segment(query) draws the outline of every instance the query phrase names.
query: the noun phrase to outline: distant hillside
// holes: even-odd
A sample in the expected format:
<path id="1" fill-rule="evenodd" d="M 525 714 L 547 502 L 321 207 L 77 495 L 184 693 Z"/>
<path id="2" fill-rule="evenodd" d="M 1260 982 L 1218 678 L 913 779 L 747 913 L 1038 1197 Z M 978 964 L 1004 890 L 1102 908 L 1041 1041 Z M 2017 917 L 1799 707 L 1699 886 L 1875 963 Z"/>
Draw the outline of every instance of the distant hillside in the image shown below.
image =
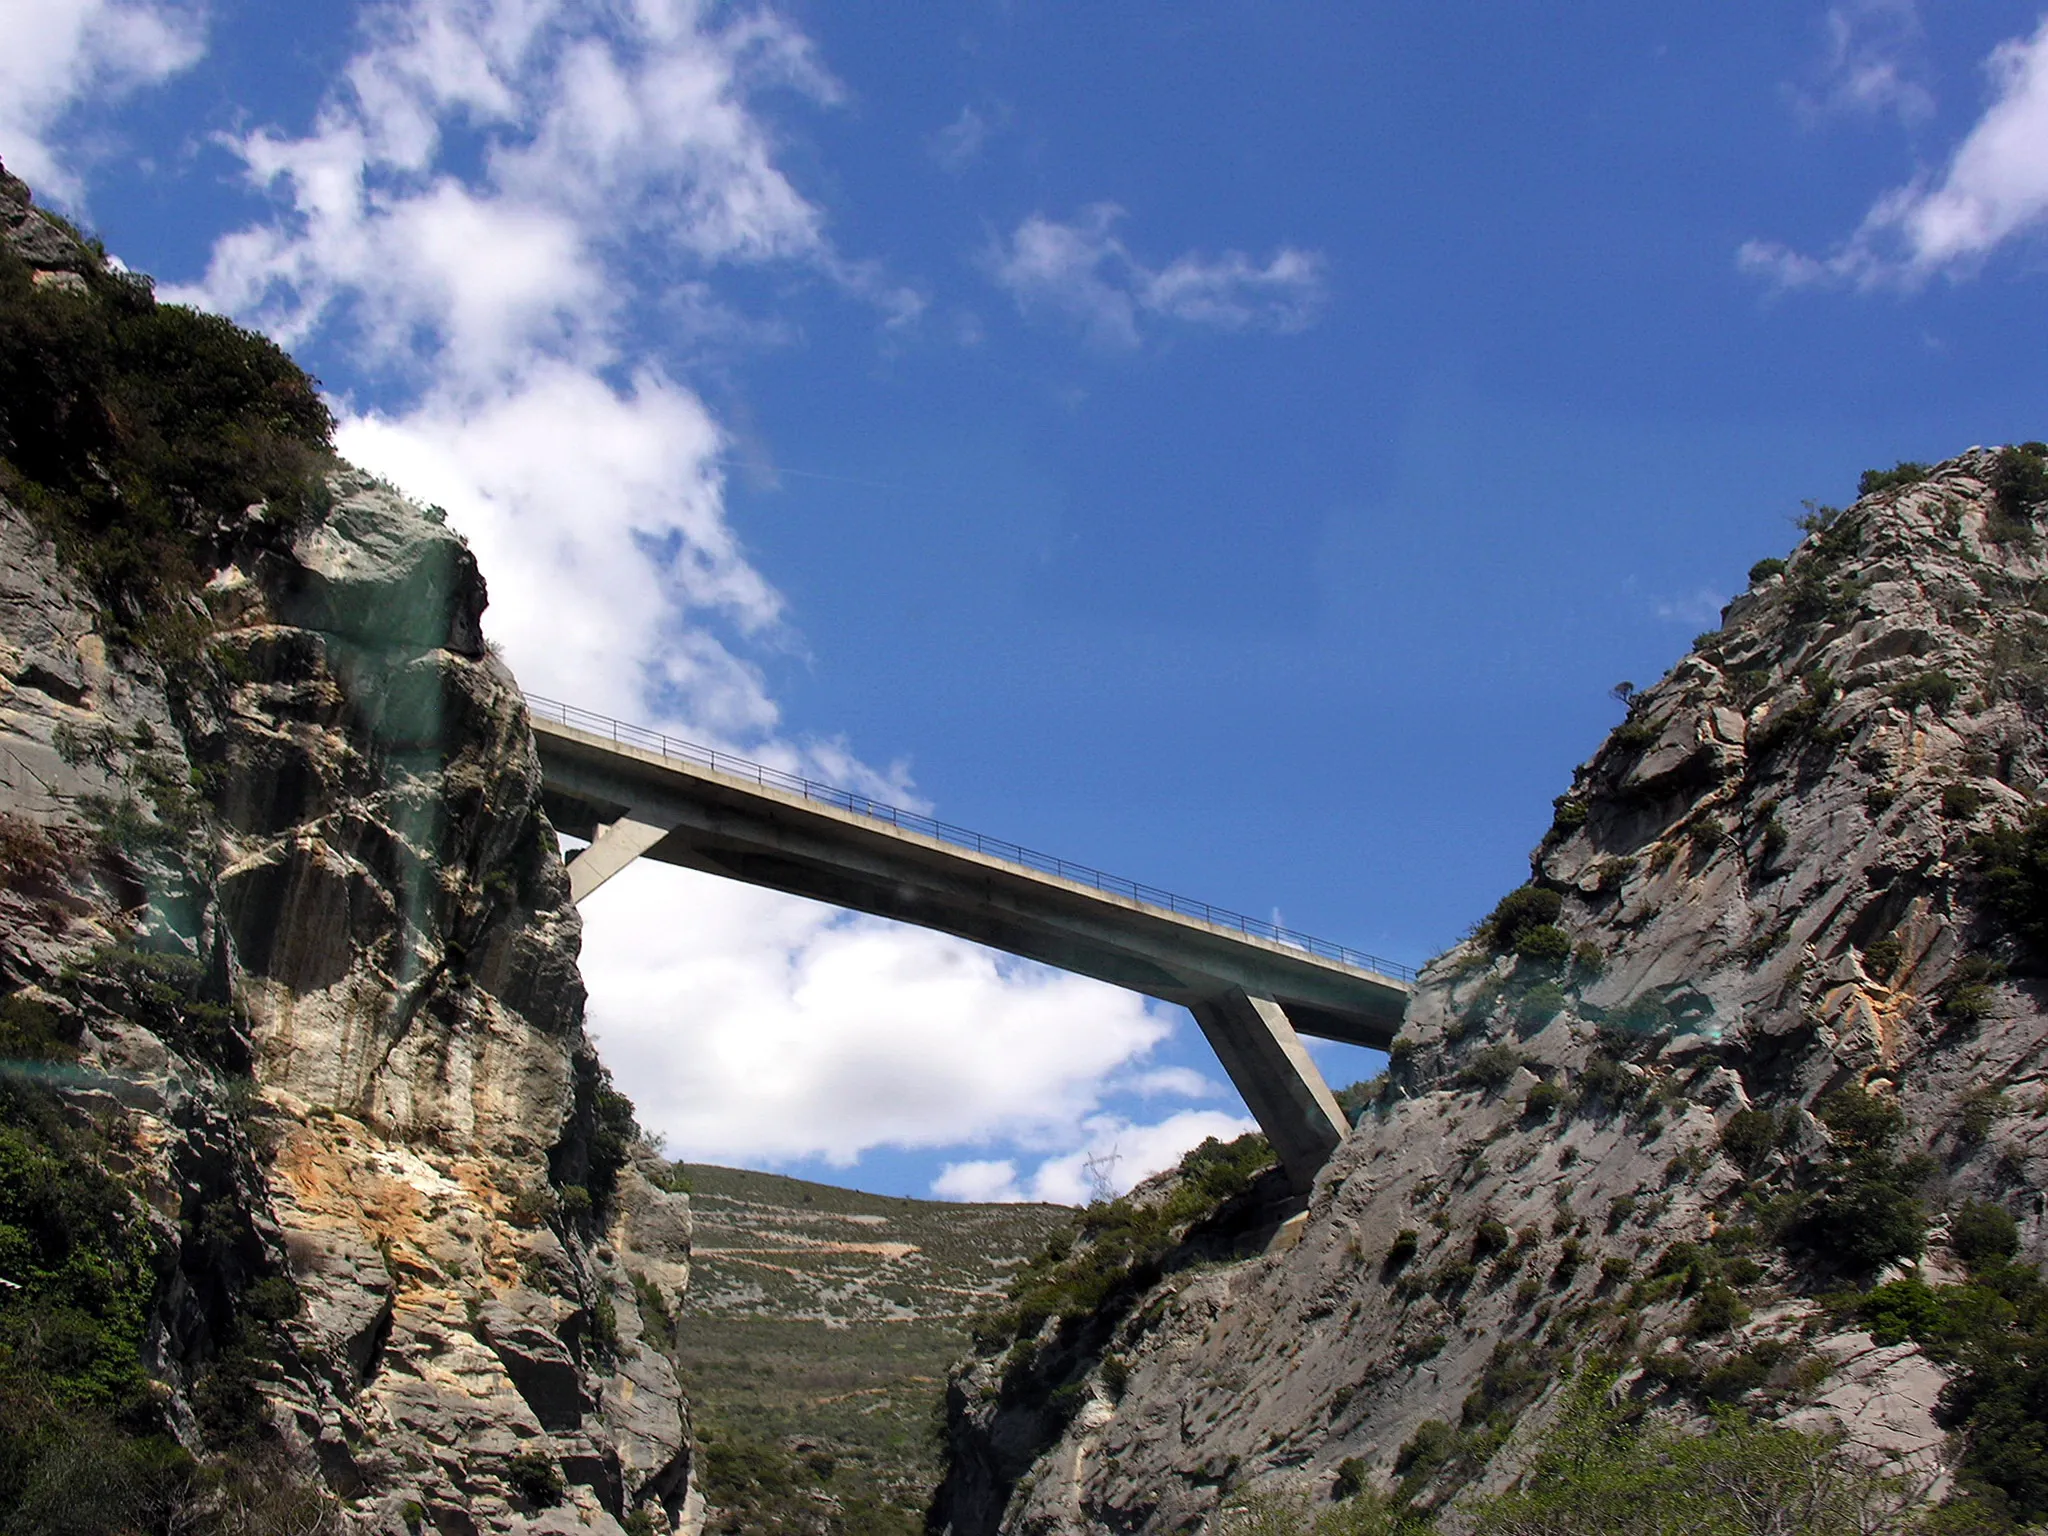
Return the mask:
<path id="1" fill-rule="evenodd" d="M 676 1325 L 676 1352 L 703 1445 L 702 1484 L 716 1532 L 916 1533 L 941 1470 L 935 1420 L 948 1367 L 967 1349 L 966 1318 L 1002 1294 L 1010 1274 L 1077 1218 L 1069 1208 L 1043 1205 L 970 1205 L 877 1196 L 770 1174 L 688 1164 L 675 1171 L 689 1182 L 695 1215 L 691 1283 Z"/>

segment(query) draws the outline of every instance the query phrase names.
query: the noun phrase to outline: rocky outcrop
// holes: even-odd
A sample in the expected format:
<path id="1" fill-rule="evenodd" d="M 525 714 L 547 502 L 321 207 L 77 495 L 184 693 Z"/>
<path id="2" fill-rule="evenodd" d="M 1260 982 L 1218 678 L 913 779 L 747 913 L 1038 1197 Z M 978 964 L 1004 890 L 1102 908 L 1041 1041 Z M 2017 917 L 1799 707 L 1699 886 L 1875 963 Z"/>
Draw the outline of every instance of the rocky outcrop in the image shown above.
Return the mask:
<path id="1" fill-rule="evenodd" d="M 1018 1392 L 1017 1351 L 972 1362 L 952 1382 L 953 1467 L 933 1524 L 954 1533 L 1196 1530 L 1232 1492 L 1279 1489 L 1327 1500 L 1337 1482 L 1396 1489 L 1425 1508 L 1511 1479 L 1574 1366 L 1598 1360 L 1664 1413 L 1699 1414 L 1714 1400 L 1845 1435 L 1850 1446 L 1940 1492 L 1954 1456 L 1935 1409 L 1951 1368 L 1818 1302 L 1825 1291 L 1901 1274 L 1956 1279 L 1945 1214 L 1985 1201 L 2016 1217 L 2023 1257 L 2043 1257 L 2048 1027 L 2039 964 L 1987 896 L 1983 835 L 2034 816 L 2048 778 L 2048 567 L 2017 481 L 2041 480 L 2038 455 L 1977 450 L 1832 513 L 1823 510 L 1790 562 L 1765 561 L 1711 633 L 1654 688 L 1626 696 L 1628 717 L 1563 794 L 1526 888 L 1425 972 L 1385 1078 L 1314 1190 L 1298 1240 L 1215 1268 L 1184 1267 L 1107 1319 L 1051 1319 L 1026 1343 L 1038 1358 L 1099 1333 L 1038 1393 Z M 1858 1143 L 1830 1103 L 1902 1113 L 1904 1130 L 1884 1156 L 1900 1222 L 1933 1216 L 1917 1271 L 1919 1236 L 1826 1224 L 1828 1179 Z"/>
<path id="2" fill-rule="evenodd" d="M 0 510 L 0 987 L 23 1018 L 56 1019 L 61 1067 L 45 1074 L 64 1116 L 90 1131 L 154 1235 L 146 1345 L 166 1424 L 195 1452 L 210 1448 L 229 1362 L 255 1395 L 243 1426 L 326 1479 L 358 1530 L 456 1533 L 669 1528 L 689 1497 L 687 1412 L 670 1360 L 642 1334 L 642 1300 L 671 1310 L 687 1277 L 688 1198 L 654 1187 L 602 1130 L 608 1090 L 582 1026 L 578 922 L 547 818 L 521 694 L 480 637 L 485 586 L 460 538 L 388 487 L 315 451 L 297 505 L 210 506 L 165 485 L 181 568 L 120 576 L 121 517 L 97 523 L 29 472 L 29 427 L 17 425 Z M 148 318 L 147 288 L 113 273 L 0 172 L 0 243 L 35 279 L 25 304 L 109 306 Z M 50 311 L 53 329 L 90 311 Z M 11 401 L 17 424 L 42 403 Z"/>

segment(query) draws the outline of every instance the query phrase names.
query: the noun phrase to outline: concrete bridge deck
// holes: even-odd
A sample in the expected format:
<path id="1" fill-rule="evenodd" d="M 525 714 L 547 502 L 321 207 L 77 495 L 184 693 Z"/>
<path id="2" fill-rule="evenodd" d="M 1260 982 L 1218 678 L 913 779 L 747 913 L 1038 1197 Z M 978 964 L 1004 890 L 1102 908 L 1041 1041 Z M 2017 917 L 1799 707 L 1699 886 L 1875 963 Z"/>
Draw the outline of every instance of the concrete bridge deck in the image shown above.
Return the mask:
<path id="1" fill-rule="evenodd" d="M 882 804 L 869 798 L 529 695 L 550 817 L 564 834 L 591 840 L 568 864 L 573 896 L 579 902 L 635 858 L 647 857 L 941 931 L 1189 1007 L 1297 1185 L 1306 1186 L 1348 1126 L 1296 1032 L 1385 1049 L 1398 1029 L 1413 977 L 1405 967 Z"/>

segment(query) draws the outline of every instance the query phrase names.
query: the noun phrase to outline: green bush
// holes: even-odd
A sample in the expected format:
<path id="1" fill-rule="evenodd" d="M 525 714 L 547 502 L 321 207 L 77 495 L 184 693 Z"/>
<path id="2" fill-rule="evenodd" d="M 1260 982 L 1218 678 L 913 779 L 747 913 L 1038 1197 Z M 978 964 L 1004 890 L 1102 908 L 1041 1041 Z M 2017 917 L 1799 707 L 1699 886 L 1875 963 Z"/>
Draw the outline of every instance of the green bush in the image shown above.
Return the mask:
<path id="1" fill-rule="evenodd" d="M 1846 1451 L 1839 1436 L 1808 1434 L 1725 1412 L 1704 1429 L 1672 1426 L 1642 1415 L 1634 1404 L 1610 1404 L 1606 1380 L 1589 1373 L 1580 1379 L 1566 1411 L 1545 1435 L 1531 1471 L 1513 1490 L 1466 1504 L 1464 1514 L 1474 1536 L 1657 1536 L 1693 1532 L 1703 1536 L 1747 1536 L 1751 1533 L 1797 1531 L 1802 1536 L 1865 1536 L 1876 1530 L 1898 1530 L 1917 1495 L 1909 1480 L 1871 1467 Z"/>
<path id="2" fill-rule="evenodd" d="M 1973 839 L 1971 846 L 1982 883 L 1982 902 L 1987 913 L 2025 946 L 2036 962 L 2048 962 L 2048 809 L 2038 809 L 2020 826 L 2001 825 Z"/>
<path id="3" fill-rule="evenodd" d="M 1564 988 L 1555 981 L 1545 980 L 1531 987 L 1521 998 L 1517 1006 L 1517 1016 L 1528 1024 L 1538 1026 L 1547 1024 L 1563 1010 L 1568 999 Z"/>
<path id="4" fill-rule="evenodd" d="M 1497 954 L 1512 950 L 1523 934 L 1532 929 L 1553 924 L 1562 912 L 1562 896 L 1555 891 L 1529 883 L 1505 895 L 1482 924 L 1478 934 L 1487 947 Z"/>
<path id="5" fill-rule="evenodd" d="M 1420 1233 L 1415 1229 L 1403 1229 L 1397 1233 L 1390 1246 L 1383 1262 L 1383 1271 L 1390 1274 L 1398 1272 L 1412 1260 L 1418 1250 Z"/>
<path id="6" fill-rule="evenodd" d="M 1909 1337 L 1952 1375 L 1937 1405 L 1936 1420 L 1951 1431 L 1961 1454 L 1958 1470 L 1965 1508 L 1953 1512 L 1960 1522 L 1972 1516 L 1983 1523 L 1938 1527 L 1943 1530 L 2002 1532 L 2048 1519 L 2048 1291 L 2036 1270 L 1998 1257 L 2005 1238 L 2003 1226 L 1978 1214 L 1971 1220 L 1984 1222 L 1983 1247 L 1967 1285 L 1931 1287 L 1913 1278 L 1888 1283 L 1852 1301 L 1852 1310 L 1880 1343 L 1893 1344 Z"/>
<path id="7" fill-rule="evenodd" d="M 1997 516 L 2012 523 L 2030 520 L 2048 498 L 2048 461 L 2029 444 L 2002 448 L 1996 456 L 1989 475 Z"/>
<path id="8" fill-rule="evenodd" d="M 561 1502 L 566 1492 L 564 1480 L 555 1459 L 541 1449 L 528 1449 L 516 1453 L 506 1459 L 504 1478 L 520 1499 L 535 1508 L 553 1507 Z"/>
<path id="9" fill-rule="evenodd" d="M 1876 1152 L 1886 1150 L 1903 1133 L 1905 1122 L 1903 1113 L 1897 1106 L 1859 1086 L 1851 1085 L 1838 1090 L 1821 1100 L 1817 1108 L 1818 1117 L 1839 1142 L 1856 1152 Z"/>
<path id="10" fill-rule="evenodd" d="M 1474 1052 L 1458 1074 L 1459 1085 L 1480 1088 L 1495 1093 L 1507 1085 L 1521 1068 L 1523 1059 L 1520 1053 L 1505 1045 L 1491 1045 Z"/>
<path id="11" fill-rule="evenodd" d="M 1781 558 L 1771 557 L 1757 561 L 1749 570 L 1748 581 L 1750 586 L 1754 587 L 1769 579 L 1782 575 L 1787 568 L 1787 562 Z"/>
<path id="12" fill-rule="evenodd" d="M 1397 1452 L 1394 1464 L 1395 1474 L 1406 1476 L 1425 1476 L 1451 1459 L 1459 1451 L 1460 1439 L 1454 1427 L 1444 1420 L 1425 1420 Z"/>
<path id="13" fill-rule="evenodd" d="M 1732 1286 L 1717 1280 L 1708 1284 L 1699 1292 L 1685 1325 L 1686 1332 L 1697 1339 L 1729 1331 L 1747 1320 L 1750 1311 Z"/>
<path id="14" fill-rule="evenodd" d="M 1568 1097 L 1564 1089 L 1550 1081 L 1540 1081 L 1530 1089 L 1524 1103 L 1525 1114 L 1541 1119 L 1550 1117 L 1565 1103 Z"/>
<path id="15" fill-rule="evenodd" d="M 1930 472 L 1930 466 L 1919 462 L 1901 460 L 1890 470 L 1866 469 L 1859 478 L 1858 489 L 1859 498 L 1896 488 L 1919 483 L 1925 480 Z"/>
<path id="16" fill-rule="evenodd" d="M 1553 822 L 1542 841 L 1546 847 L 1553 846 L 1566 840 L 1574 832 L 1584 825 L 1588 817 L 1588 810 L 1584 802 L 1570 795 L 1555 797 Z"/>
<path id="17" fill-rule="evenodd" d="M 217 525 L 256 502 L 269 504 L 275 527 L 284 532 L 309 508 L 330 455 L 331 417 L 311 380 L 273 342 L 220 317 L 155 301 L 146 282 L 103 270 L 86 273 L 87 294 L 37 287 L 29 267 L 10 251 L 0 252 L 0 490 L 38 522 L 107 607 L 116 639 L 133 638 L 139 628 L 191 625 L 181 601 L 212 563 Z"/>
<path id="18" fill-rule="evenodd" d="M 1572 939 L 1564 929 L 1554 924 L 1539 924 L 1522 929 L 1515 942 L 1514 952 L 1518 958 L 1543 968 L 1560 969 L 1569 961 L 1572 953 Z"/>
<path id="19" fill-rule="evenodd" d="M 1636 753 L 1653 744 L 1661 734 L 1660 728 L 1646 719 L 1631 718 L 1614 727 L 1607 739 L 1607 747 L 1619 753 Z"/>
<path id="20" fill-rule="evenodd" d="M 1982 790 L 1973 784 L 1963 783 L 1950 783 L 1943 788 L 1940 804 L 1941 813 L 1945 818 L 1966 820 L 1974 816 L 1982 806 L 1984 798 Z"/>
<path id="21" fill-rule="evenodd" d="M 1946 713 L 1953 705 L 1960 692 L 1960 683 L 1944 670 L 1930 670 L 1894 685 L 1888 692 L 1892 700 L 1907 711 L 1916 711 L 1925 705 L 1938 714 Z"/>
<path id="22" fill-rule="evenodd" d="M 2004 1209 L 1990 1203 L 1966 1202 L 1950 1219 L 1949 1246 L 1972 1272 L 2010 1259 L 2018 1252 L 2018 1230 L 2016 1220 Z"/>
<path id="23" fill-rule="evenodd" d="M 1888 935 L 1864 947 L 1862 954 L 1864 967 L 1870 976 L 1879 981 L 1890 981 L 1897 972 L 1903 956 L 1903 944 L 1895 935 Z"/>
<path id="24" fill-rule="evenodd" d="M 1721 1128 L 1719 1139 L 1721 1150 L 1739 1167 L 1752 1176 L 1761 1171 L 1771 1154 L 1781 1143 L 1784 1127 L 1778 1116 L 1771 1111 L 1752 1109 L 1738 1110 Z"/>
<path id="25" fill-rule="evenodd" d="M 1356 1497 L 1367 1490 L 1367 1469 L 1365 1461 L 1355 1457 L 1347 1457 L 1340 1462 L 1332 1486 L 1332 1498 L 1338 1500 L 1348 1500 Z"/>
<path id="26" fill-rule="evenodd" d="M 1995 1009 L 1997 998 L 1993 988 L 1981 982 L 1965 982 L 1954 987 L 1942 997 L 1937 1006 L 1939 1014 L 1951 1023 L 1961 1026 L 1974 1026 L 1990 1016 Z"/>

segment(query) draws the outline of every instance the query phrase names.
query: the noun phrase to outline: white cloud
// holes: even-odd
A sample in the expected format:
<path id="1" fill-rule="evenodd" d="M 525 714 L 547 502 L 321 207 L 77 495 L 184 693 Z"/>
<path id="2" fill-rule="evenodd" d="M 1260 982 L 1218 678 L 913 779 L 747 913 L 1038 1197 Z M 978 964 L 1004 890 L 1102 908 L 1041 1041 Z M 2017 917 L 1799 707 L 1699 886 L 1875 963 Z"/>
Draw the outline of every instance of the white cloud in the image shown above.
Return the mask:
<path id="1" fill-rule="evenodd" d="M 0 0 L 0 159 L 48 200 L 74 203 L 82 190 L 57 133 L 75 107 L 88 100 L 100 103 L 163 80 L 193 64 L 204 52 L 204 20 L 197 6 L 146 0 Z"/>
<path id="2" fill-rule="evenodd" d="M 930 1192 L 939 1199 L 979 1203 L 1021 1201 L 1024 1197 L 1016 1187 L 1016 1165 L 1011 1159 L 948 1163 L 930 1187 Z"/>
<path id="3" fill-rule="evenodd" d="M 980 157 L 989 135 L 989 123 L 970 106 L 964 108 L 953 122 L 933 134 L 927 144 L 928 152 L 941 168 L 955 175 L 962 173 Z"/>
<path id="4" fill-rule="evenodd" d="M 1652 606 L 1658 619 L 1695 626 L 1719 624 L 1722 611 L 1728 600 L 1726 594 L 1703 586 L 1689 594 L 1655 599 Z"/>
<path id="5" fill-rule="evenodd" d="M 306 133 L 260 128 L 229 144 L 275 213 L 216 242 L 203 281 L 177 295 L 252 318 L 289 341 L 319 336 L 379 384 L 378 404 L 340 401 L 338 444 L 349 457 L 445 510 L 474 547 L 491 590 L 485 625 L 528 688 L 876 794 L 914 803 L 904 764 L 877 770 L 842 741 L 790 739 L 759 661 L 795 645 L 781 596 L 748 556 L 726 513 L 724 467 L 734 448 L 689 377 L 685 344 L 717 325 L 731 338 L 784 336 L 778 317 L 727 323 L 719 292 L 732 268 L 773 264 L 815 274 L 895 325 L 917 313 L 918 297 L 831 246 L 822 216 L 775 164 L 776 137 L 754 99 L 767 86 L 828 105 L 839 93 L 800 34 L 766 9 L 734 10 L 678 0 L 416 0 L 371 11 L 360 51 Z M 591 1025 L 620 1084 L 677 1154 L 765 1162 L 820 1156 L 846 1164 L 872 1146 L 1020 1145 L 1048 1154 L 1086 1142 L 1103 1100 L 1172 1028 L 1139 997 L 947 939 L 662 866 L 625 871 L 587 903 L 584 960 Z"/>
<path id="6" fill-rule="evenodd" d="M 1924 34 L 1915 0 L 1850 0 L 1830 8 L 1824 20 L 1828 44 L 1816 89 L 1794 91 L 1794 101 L 1811 118 L 1844 113 L 1867 117 L 1886 113 L 1911 126 L 1932 116 L 1936 104 L 1931 90 L 1914 78 L 1914 56 L 1919 53 Z"/>
<path id="7" fill-rule="evenodd" d="M 1041 1162 L 1028 1177 L 1020 1178 L 1014 1159 L 948 1163 L 931 1185 L 931 1194 L 943 1199 L 995 1202 L 1037 1201 L 1083 1206 L 1102 1193 L 1123 1194 L 1147 1177 L 1176 1165 L 1186 1152 L 1210 1137 L 1225 1142 L 1257 1127 L 1247 1118 L 1213 1110 L 1184 1110 L 1156 1123 L 1140 1124 L 1111 1115 L 1092 1116 L 1085 1125 L 1085 1144 Z"/>
<path id="8" fill-rule="evenodd" d="M 1226 330 L 1265 329 L 1283 332 L 1302 330 L 1318 316 L 1325 298 L 1324 259 L 1319 254 L 1282 246 L 1263 264 L 1235 250 L 1213 258 L 1189 251 L 1156 270 L 1139 261 L 1113 232 L 1124 211 L 1112 203 L 1098 203 L 1083 210 L 1077 221 L 1065 224 L 1034 213 L 986 255 L 995 282 L 1010 292 L 1022 311 L 1055 312 L 1078 324 L 1098 344 L 1127 347 L 1139 344 L 1141 321 L 1155 317 Z"/>
<path id="9" fill-rule="evenodd" d="M 723 619 L 744 635 L 772 630 L 781 618 L 781 598 L 745 557 L 724 515 L 718 454 L 725 439 L 696 395 L 649 367 L 621 389 L 588 371 L 552 361 L 534 365 L 511 387 L 481 397 L 442 391 L 401 415 L 350 414 L 336 435 L 343 454 L 446 510 L 473 546 L 490 588 L 485 630 L 504 644 L 524 687 L 626 719 L 659 716 L 723 743 L 760 744 L 779 719 L 757 668 L 712 635 L 708 622 Z"/>
<path id="10" fill-rule="evenodd" d="M 1885 195 L 1873 206 L 1855 233 L 1831 254 L 1816 257 L 1771 242 L 1749 241 L 1737 252 L 1741 269 L 1786 287 L 1834 283 L 1868 288 L 1884 285 L 1915 286 L 1937 273 L 1963 273 L 1996 249 L 2048 225 L 2048 17 L 2031 36 L 2002 42 L 1986 63 L 1993 87 L 1991 104 L 1963 140 L 1938 178 L 1920 178 Z"/>
<path id="11" fill-rule="evenodd" d="M 664 1132 L 670 1153 L 701 1160 L 824 1158 L 845 1165 L 871 1146 L 926 1147 L 1013 1142 L 1049 1147 L 1071 1146 L 1102 1099 L 1105 1077 L 1167 1038 L 1169 1021 L 1133 994 L 946 938 L 666 867 L 635 866 L 586 902 L 585 965 L 592 1023 L 618 1084 L 637 1104 L 643 1123 Z"/>

